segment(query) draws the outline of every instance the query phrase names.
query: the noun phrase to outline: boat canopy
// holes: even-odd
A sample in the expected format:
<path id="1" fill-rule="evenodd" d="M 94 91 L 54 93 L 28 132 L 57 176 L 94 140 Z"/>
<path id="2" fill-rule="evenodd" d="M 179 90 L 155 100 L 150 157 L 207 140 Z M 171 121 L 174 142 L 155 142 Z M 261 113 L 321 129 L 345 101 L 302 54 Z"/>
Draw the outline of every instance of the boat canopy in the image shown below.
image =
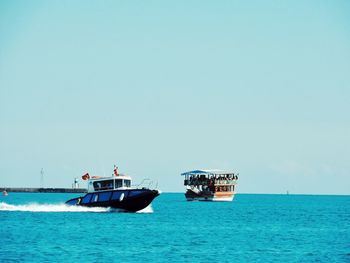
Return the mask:
<path id="1" fill-rule="evenodd" d="M 181 174 L 182 176 L 199 175 L 219 175 L 236 174 L 232 171 L 222 170 L 210 169 L 212 170 L 205 169 L 203 170 L 196 170 L 185 172 Z"/>

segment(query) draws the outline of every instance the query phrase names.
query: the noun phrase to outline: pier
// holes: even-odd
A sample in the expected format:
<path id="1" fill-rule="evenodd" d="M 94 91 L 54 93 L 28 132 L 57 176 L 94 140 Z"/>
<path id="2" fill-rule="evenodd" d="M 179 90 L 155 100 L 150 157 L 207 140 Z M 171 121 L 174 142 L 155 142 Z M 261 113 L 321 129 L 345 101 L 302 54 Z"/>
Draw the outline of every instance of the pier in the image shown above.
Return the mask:
<path id="1" fill-rule="evenodd" d="M 0 187 L 0 192 L 6 191 L 9 192 L 17 192 L 36 193 L 83 193 L 87 192 L 87 189 L 83 188 L 19 188 L 7 187 L 9 188 Z"/>

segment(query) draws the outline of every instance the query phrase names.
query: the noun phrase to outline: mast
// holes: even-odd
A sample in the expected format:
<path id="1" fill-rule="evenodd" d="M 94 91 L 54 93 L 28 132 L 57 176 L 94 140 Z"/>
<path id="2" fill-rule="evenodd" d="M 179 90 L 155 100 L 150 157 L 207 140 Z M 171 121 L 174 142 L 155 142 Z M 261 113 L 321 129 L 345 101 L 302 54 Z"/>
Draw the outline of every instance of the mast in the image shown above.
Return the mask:
<path id="1" fill-rule="evenodd" d="M 44 186 L 44 171 L 42 167 L 40 173 L 41 174 L 40 183 L 40 187 L 43 188 Z"/>

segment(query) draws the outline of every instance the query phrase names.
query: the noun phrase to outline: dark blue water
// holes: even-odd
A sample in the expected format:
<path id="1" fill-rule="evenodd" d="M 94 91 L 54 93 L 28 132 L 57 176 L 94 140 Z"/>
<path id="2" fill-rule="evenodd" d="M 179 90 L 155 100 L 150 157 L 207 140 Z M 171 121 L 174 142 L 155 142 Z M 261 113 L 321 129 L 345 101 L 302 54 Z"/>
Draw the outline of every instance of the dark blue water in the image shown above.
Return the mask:
<path id="1" fill-rule="evenodd" d="M 153 203 L 153 212 L 143 213 L 121 213 L 102 210 L 71 210 L 62 205 L 65 200 L 75 196 L 67 194 L 37 194 L 11 193 L 6 197 L 0 197 L 0 262 L 350 262 L 350 196 L 259 195 L 237 195 L 233 202 L 186 202 L 182 194 L 162 194 Z"/>

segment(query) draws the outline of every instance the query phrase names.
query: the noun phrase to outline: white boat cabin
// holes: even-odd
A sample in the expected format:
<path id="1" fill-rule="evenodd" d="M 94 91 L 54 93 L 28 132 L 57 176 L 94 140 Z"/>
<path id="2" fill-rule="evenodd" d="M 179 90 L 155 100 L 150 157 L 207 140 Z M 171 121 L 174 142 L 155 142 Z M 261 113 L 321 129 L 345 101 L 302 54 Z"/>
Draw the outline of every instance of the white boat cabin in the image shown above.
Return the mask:
<path id="1" fill-rule="evenodd" d="M 119 176 L 105 177 L 100 177 L 94 176 L 89 179 L 88 187 L 88 191 L 89 193 L 94 192 L 98 192 L 114 190 L 120 189 L 122 190 L 131 188 L 131 177 L 124 175 L 117 175 Z"/>

